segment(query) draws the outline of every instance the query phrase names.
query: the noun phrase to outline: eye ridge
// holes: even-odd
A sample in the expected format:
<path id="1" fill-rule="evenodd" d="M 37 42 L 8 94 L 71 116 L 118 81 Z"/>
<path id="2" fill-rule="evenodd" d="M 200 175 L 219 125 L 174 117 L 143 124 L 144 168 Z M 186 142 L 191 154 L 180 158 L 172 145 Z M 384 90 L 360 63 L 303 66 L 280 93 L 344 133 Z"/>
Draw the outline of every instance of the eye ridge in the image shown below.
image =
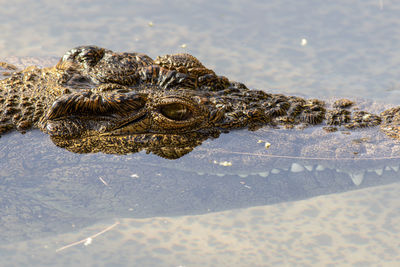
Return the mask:
<path id="1" fill-rule="evenodd" d="M 182 121 L 190 119 L 193 115 L 191 109 L 187 106 L 181 103 L 169 103 L 171 104 L 167 104 L 160 106 L 159 111 L 161 114 L 169 119 L 176 121 Z"/>

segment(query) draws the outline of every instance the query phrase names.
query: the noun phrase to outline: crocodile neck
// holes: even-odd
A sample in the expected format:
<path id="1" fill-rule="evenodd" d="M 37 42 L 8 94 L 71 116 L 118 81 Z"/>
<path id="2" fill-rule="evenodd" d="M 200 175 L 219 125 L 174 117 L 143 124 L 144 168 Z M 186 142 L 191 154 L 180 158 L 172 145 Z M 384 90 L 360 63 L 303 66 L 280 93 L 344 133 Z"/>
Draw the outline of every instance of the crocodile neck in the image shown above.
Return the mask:
<path id="1" fill-rule="evenodd" d="M 23 132 L 32 127 L 37 128 L 38 122 L 45 112 L 57 98 L 64 93 L 66 89 L 59 84 L 63 74 L 54 68 L 48 68 L 40 69 L 36 67 L 29 67 L 24 70 L 14 73 L 9 77 L 0 81 L 0 134 L 14 129 Z"/>

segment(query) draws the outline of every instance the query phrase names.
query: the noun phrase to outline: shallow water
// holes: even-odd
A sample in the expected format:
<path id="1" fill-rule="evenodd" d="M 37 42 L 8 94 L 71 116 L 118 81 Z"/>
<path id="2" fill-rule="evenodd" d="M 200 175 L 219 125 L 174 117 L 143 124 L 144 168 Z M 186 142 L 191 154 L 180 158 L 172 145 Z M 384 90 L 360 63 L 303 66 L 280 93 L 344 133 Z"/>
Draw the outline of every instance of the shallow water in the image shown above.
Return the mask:
<path id="1" fill-rule="evenodd" d="M 396 185 L 377 187 L 334 195 L 321 196 L 308 200 L 200 215 L 195 216 L 157 217 L 145 219 L 115 219 L 79 230 L 70 233 L 18 243 L 1 250 L 2 259 L 15 265 L 24 265 L 28 262 L 38 266 L 68 266 L 72 265 L 99 266 L 131 265 L 150 266 L 324 266 L 334 265 L 347 266 L 397 266 L 399 259 L 398 225 L 400 205 L 397 199 L 400 188 L 398 182 Z M 71 247 L 66 246 L 82 240 L 82 242 Z M 108 229 L 104 234 L 94 237 L 94 235 Z M 92 235 L 91 241 L 86 239 Z M 18 251 L 24 252 L 23 257 Z"/>
<path id="2" fill-rule="evenodd" d="M 275 152 L 263 147 L 266 141 L 276 146 L 271 133 L 260 131 L 252 133 L 246 131 L 224 135 L 218 139 L 208 141 L 180 160 L 172 161 L 141 153 L 128 156 L 78 155 L 55 147 L 46 135 L 36 132 L 21 135 L 14 133 L 1 138 L 0 161 L 2 224 L 0 254 L 9 264 L 64 265 L 97 265 L 138 263 L 145 266 L 264 265 L 282 264 L 291 266 L 331 264 L 388 265 L 399 260 L 399 232 L 395 223 L 400 215 L 400 208 L 397 204 L 399 167 L 397 148 L 385 146 L 371 156 L 390 156 L 394 159 L 352 163 L 305 160 L 310 151 L 289 151 L 290 156 L 301 155 L 301 159 L 267 161 L 259 154 Z M 152 57 L 169 53 L 187 52 L 196 56 L 207 66 L 233 80 L 244 82 L 248 87 L 288 94 L 304 95 L 317 98 L 337 97 L 362 98 L 395 105 L 400 103 L 399 83 L 400 57 L 397 52 L 400 42 L 399 4 L 382 0 L 356 2 L 340 1 L 322 4 L 316 1 L 254 1 L 244 4 L 239 1 L 176 1 L 167 3 L 163 1 L 70 1 L 66 4 L 49 1 L 10 1 L 3 3 L 1 8 L 0 57 L 42 56 L 59 56 L 72 47 L 84 44 L 94 44 L 115 50 L 144 52 Z M 59 248 L 92 235 L 117 221 L 121 223 L 92 241 L 56 252 Z M 347 141 L 371 134 L 360 132 L 352 135 Z M 247 140 L 252 146 L 241 147 L 236 140 Z M 326 195 L 365 187 L 369 188 L 340 194 Z M 306 200 L 294 201 L 319 195 L 324 195 Z M 383 136 L 375 139 L 382 143 Z"/>
<path id="3" fill-rule="evenodd" d="M 70 48 L 84 44 L 94 44 L 119 51 L 140 51 L 153 57 L 169 53 L 188 52 L 196 56 L 207 66 L 231 79 L 243 82 L 250 87 L 287 93 L 304 94 L 315 97 L 345 95 L 382 100 L 386 102 L 399 103 L 399 92 L 398 71 L 400 59 L 398 45 L 400 41 L 398 12 L 400 4 L 392 1 L 376 0 L 358 2 L 338 1 L 322 4 L 317 1 L 254 1 L 244 4 L 239 1 L 112 1 L 70 1 L 64 4 L 48 0 L 32 3 L 25 1 L 8 1 L 2 4 L 0 15 L 2 30 L 0 34 L 0 57 L 11 56 L 60 56 Z M 302 39 L 307 40 L 307 44 L 302 46 Z"/>

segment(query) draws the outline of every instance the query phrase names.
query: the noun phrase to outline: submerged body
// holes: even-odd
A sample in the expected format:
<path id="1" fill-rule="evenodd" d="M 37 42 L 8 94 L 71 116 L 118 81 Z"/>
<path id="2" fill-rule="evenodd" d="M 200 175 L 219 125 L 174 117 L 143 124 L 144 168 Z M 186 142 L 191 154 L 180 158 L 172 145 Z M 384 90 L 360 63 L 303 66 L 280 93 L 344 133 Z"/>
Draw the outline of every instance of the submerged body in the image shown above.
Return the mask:
<path id="1" fill-rule="evenodd" d="M 379 126 L 386 134 L 394 138 L 399 138 L 400 108 L 393 108 L 385 111 L 378 115 L 357 109 L 352 101 L 344 99 L 328 104 L 324 101 L 277 94 L 270 94 L 263 91 L 250 90 L 243 84 L 231 81 L 225 77 L 217 75 L 194 57 L 187 54 L 167 55 L 153 60 L 144 54 L 134 53 L 116 53 L 106 49 L 93 46 L 81 46 L 68 51 L 54 67 L 40 69 L 32 66 L 0 81 L 0 103 L 2 112 L 0 116 L 0 134 L 14 129 L 23 132 L 31 128 L 38 128 L 49 135 L 56 144 L 75 152 L 86 153 L 90 152 L 121 153 L 136 152 L 145 149 L 167 158 L 177 158 L 189 152 L 207 138 L 216 137 L 222 132 L 242 128 L 253 130 L 265 125 L 274 127 L 301 128 L 311 125 L 323 125 L 327 131 L 334 131 L 341 127 L 348 129 Z M 5 68 L 13 68 L 4 64 Z"/>
<path id="2" fill-rule="evenodd" d="M 2 110 L 1 116 L 3 133 L 16 129 L 22 132 L 37 128 L 48 133 L 56 144 L 75 152 L 129 153 L 144 150 L 168 158 L 177 158 L 190 151 L 208 137 L 217 137 L 219 133 L 239 128 L 255 129 L 264 125 L 270 125 L 255 132 L 234 131 L 210 142 L 204 142 L 200 148 L 186 156 L 174 161 L 140 154 L 121 157 L 103 154 L 79 155 L 62 151 L 46 142 L 46 137 L 34 130 L 23 136 L 16 133 L 5 136 L 1 148 L 3 207 L 0 222 L 3 230 L 0 236 L 3 243 L 20 239 L 36 238 L 55 233 L 70 231 L 99 220 L 120 217 L 176 216 L 291 201 L 327 194 L 398 182 L 400 145 L 380 132 L 380 128 L 396 137 L 395 124 L 396 108 L 379 115 L 360 112 L 382 110 L 379 106 L 369 109 L 369 104 L 353 103 L 347 100 L 327 102 L 273 94 L 247 89 L 239 83 L 230 82 L 197 65 L 196 75 L 184 70 L 175 60 L 194 61 L 189 55 L 163 57 L 174 62 L 161 66 L 161 60 L 150 61 L 138 67 L 141 71 L 115 75 L 126 79 L 109 80 L 106 60 L 111 64 L 112 58 L 122 60 L 124 54 L 109 53 L 97 67 L 90 67 L 83 57 L 71 59 L 71 51 L 56 67 L 40 69 L 32 67 L 16 73 L 1 82 Z M 353 134 L 330 133 L 336 129 L 349 129 Z M 87 51 L 94 49 L 89 47 L 76 50 Z M 82 62 L 74 66 L 69 61 Z M 303 111 L 296 115 L 292 110 Z M 267 141 L 271 146 L 266 150 Z"/>

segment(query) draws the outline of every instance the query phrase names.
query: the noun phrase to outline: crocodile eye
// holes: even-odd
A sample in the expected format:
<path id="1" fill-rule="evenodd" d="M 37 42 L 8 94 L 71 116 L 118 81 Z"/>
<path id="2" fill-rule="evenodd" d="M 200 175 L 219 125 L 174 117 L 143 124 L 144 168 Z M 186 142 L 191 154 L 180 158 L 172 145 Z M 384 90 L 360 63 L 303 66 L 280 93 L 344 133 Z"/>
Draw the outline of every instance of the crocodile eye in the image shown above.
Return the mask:
<path id="1" fill-rule="evenodd" d="M 181 121 L 186 120 L 192 117 L 192 113 L 188 107 L 180 103 L 173 103 L 165 105 L 164 105 L 160 107 L 160 113 L 169 119 L 177 121 Z"/>

